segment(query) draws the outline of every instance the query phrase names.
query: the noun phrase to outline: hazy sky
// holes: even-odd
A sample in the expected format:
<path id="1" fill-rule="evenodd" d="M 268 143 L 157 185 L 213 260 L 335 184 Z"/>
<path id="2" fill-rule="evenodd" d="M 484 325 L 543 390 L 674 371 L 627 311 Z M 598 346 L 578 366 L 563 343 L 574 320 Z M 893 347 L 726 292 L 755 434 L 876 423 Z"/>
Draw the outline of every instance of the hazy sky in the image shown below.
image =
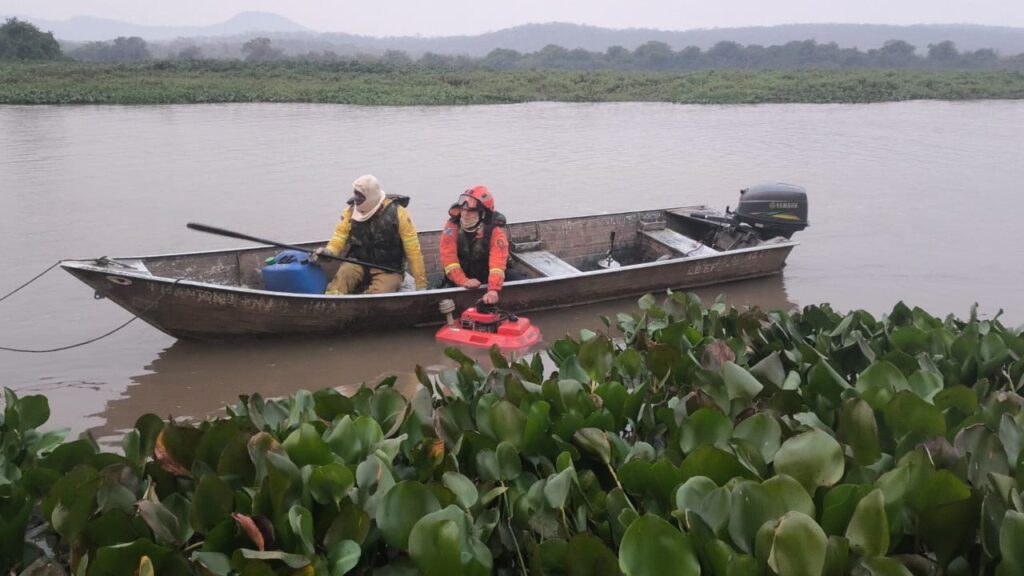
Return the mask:
<path id="1" fill-rule="evenodd" d="M 244 10 L 276 12 L 314 30 L 372 35 L 426 35 L 475 34 L 525 23 L 560 21 L 616 28 L 646 27 L 671 30 L 816 22 L 906 24 L 929 23 L 967 23 L 1024 27 L 1024 0 L 520 0 L 499 2 L 494 0 L 283 0 L 0 0 L 0 12 L 39 18 L 63 20 L 82 14 L 152 25 L 206 25 L 220 22 Z"/>

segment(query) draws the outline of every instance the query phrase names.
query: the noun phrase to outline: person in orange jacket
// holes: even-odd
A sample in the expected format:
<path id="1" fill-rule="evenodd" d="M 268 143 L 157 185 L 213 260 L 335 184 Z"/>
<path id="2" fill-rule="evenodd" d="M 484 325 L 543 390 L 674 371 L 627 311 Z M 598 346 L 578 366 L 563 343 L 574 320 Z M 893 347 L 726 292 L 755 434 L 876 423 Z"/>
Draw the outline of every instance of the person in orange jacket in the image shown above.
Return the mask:
<path id="1" fill-rule="evenodd" d="M 440 259 L 448 284 L 472 289 L 486 284 L 487 291 L 481 300 L 487 304 L 496 304 L 505 279 L 509 255 L 509 239 L 504 227 L 506 223 L 505 217 L 495 210 L 494 197 L 485 186 L 480 185 L 465 191 L 449 211 L 450 219 L 445 223 L 440 242 Z"/>

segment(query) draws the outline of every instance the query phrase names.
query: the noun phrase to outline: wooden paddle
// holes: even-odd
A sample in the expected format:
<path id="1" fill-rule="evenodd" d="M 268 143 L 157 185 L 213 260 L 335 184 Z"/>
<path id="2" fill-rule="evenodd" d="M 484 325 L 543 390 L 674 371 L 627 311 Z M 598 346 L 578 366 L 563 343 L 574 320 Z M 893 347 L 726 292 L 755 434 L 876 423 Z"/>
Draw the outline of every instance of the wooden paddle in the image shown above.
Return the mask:
<path id="1" fill-rule="evenodd" d="M 314 254 L 313 250 L 297 246 L 256 237 L 220 228 L 197 223 L 188 223 L 186 228 L 202 232 L 259 243 L 274 246 L 281 248 L 299 251 L 309 254 Z M 361 265 L 370 268 L 374 268 L 398 274 L 404 274 L 404 270 L 401 270 L 346 257 L 334 256 L 327 253 L 320 253 L 318 257 Z"/>

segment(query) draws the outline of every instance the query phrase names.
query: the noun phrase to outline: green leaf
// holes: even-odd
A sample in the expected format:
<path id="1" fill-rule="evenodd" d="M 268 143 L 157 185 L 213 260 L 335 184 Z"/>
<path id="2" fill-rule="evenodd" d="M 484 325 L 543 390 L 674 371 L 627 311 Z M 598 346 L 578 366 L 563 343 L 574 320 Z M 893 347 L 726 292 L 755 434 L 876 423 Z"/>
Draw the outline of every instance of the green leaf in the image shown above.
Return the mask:
<path id="1" fill-rule="evenodd" d="M 522 448 L 527 418 L 515 405 L 508 401 L 503 399 L 491 406 L 490 411 L 491 424 L 499 441 L 508 442 L 518 450 Z"/>
<path id="2" fill-rule="evenodd" d="M 700 510 L 703 501 L 711 492 L 717 489 L 717 485 L 707 477 L 701 476 L 694 476 L 678 486 L 675 495 L 676 510 L 680 511 L 693 510 Z"/>
<path id="3" fill-rule="evenodd" d="M 344 540 L 352 540 L 360 544 L 366 540 L 372 523 L 369 515 L 351 500 L 346 498 L 341 501 L 340 508 L 324 537 L 325 546 L 330 547 Z"/>
<path id="4" fill-rule="evenodd" d="M 913 356 L 920 352 L 927 350 L 929 337 L 927 333 L 920 329 L 914 326 L 905 326 L 895 329 L 890 335 L 890 339 L 895 347 L 899 350 L 905 353 Z"/>
<path id="5" fill-rule="evenodd" d="M 845 538 L 836 536 L 830 536 L 828 542 L 826 554 L 825 566 L 823 572 L 823 576 L 844 576 L 849 573 L 849 543 Z"/>
<path id="6" fill-rule="evenodd" d="M 499 443 L 495 451 L 498 467 L 499 478 L 505 481 L 515 480 L 520 474 L 522 470 L 522 463 L 518 451 L 510 442 L 504 442 Z"/>
<path id="7" fill-rule="evenodd" d="M 157 438 L 157 445 L 155 449 L 159 462 L 163 468 L 177 475 L 188 475 L 194 461 L 197 449 L 201 442 L 204 432 L 189 426 L 181 426 L 167 423 Z"/>
<path id="8" fill-rule="evenodd" d="M 350 416 L 344 416 L 334 427 L 330 432 L 326 440 L 332 451 L 340 456 L 346 464 L 354 464 L 362 462 L 368 454 L 372 453 L 383 439 L 384 435 L 379 424 L 368 416 L 362 416 L 353 421 Z"/>
<path id="9" fill-rule="evenodd" d="M 177 554 L 168 548 L 156 545 L 148 539 L 140 539 L 129 543 L 112 546 L 103 547 L 96 550 L 95 557 L 90 558 L 88 564 L 88 573 L 102 575 L 108 574 L 127 575 L 135 573 L 143 557 L 150 558 L 157 574 L 171 576 L 186 575 L 190 573 L 184 562 Z"/>
<path id="10" fill-rule="evenodd" d="M 234 493 L 229 485 L 222 479 L 215 474 L 205 474 L 200 480 L 196 488 L 194 497 L 191 506 L 191 523 L 194 529 L 198 532 L 206 533 L 219 523 L 228 518 L 234 508 Z"/>
<path id="11" fill-rule="evenodd" d="M 340 393 L 332 388 L 325 388 L 314 393 L 314 410 L 317 416 L 327 422 L 333 422 L 340 416 L 351 414 L 354 410 L 354 404 L 351 398 Z M 429 381 L 423 386 L 429 390 Z M 418 371 L 422 369 L 417 366 Z"/>
<path id="12" fill-rule="evenodd" d="M 1009 562 L 1018 567 L 1024 567 L 1024 546 L 1020 546 L 1024 539 L 1024 513 L 1010 509 L 1006 514 L 1002 522 L 1000 529 L 1000 548 L 1004 561 Z"/>
<path id="13" fill-rule="evenodd" d="M 921 511 L 918 516 L 918 531 L 922 541 L 934 552 L 941 566 L 945 567 L 955 558 L 976 542 L 976 533 L 978 528 L 980 507 L 977 500 L 971 497 Z"/>
<path id="14" fill-rule="evenodd" d="M 385 437 L 390 437 L 401 427 L 408 403 L 401 393 L 390 387 L 376 389 L 370 403 L 370 416 L 380 425 Z"/>
<path id="15" fill-rule="evenodd" d="M 856 462 L 865 466 L 874 463 L 881 455 L 878 427 L 874 412 L 866 401 L 854 398 L 848 398 L 843 404 L 839 416 L 838 439 L 851 447 Z"/>
<path id="16" fill-rule="evenodd" d="M 908 382 L 911 391 L 919 397 L 927 402 L 932 403 L 937 395 L 943 391 L 944 383 L 941 375 L 930 371 L 918 370 L 911 375 Z"/>
<path id="17" fill-rule="evenodd" d="M 282 445 L 289 457 L 297 466 L 302 467 L 308 465 L 322 465 L 332 463 L 333 455 L 327 444 L 313 426 L 308 423 L 303 423 L 285 439 Z"/>
<path id="18" fill-rule="evenodd" d="M 689 454 L 699 447 L 704 446 L 716 446 L 725 447 L 733 434 L 733 427 L 731 422 L 724 414 L 714 409 L 702 407 L 683 421 L 680 430 L 680 447 L 684 454 Z"/>
<path id="19" fill-rule="evenodd" d="M 601 539 L 591 534 L 581 533 L 571 539 L 566 550 L 564 560 L 564 568 L 566 576 L 619 576 L 618 560 L 614 553 L 609 549 Z"/>
<path id="20" fill-rule="evenodd" d="M 812 429 L 808 431 L 788 439 L 783 443 L 776 455 L 774 465 L 777 473 L 787 474 L 801 483 L 810 495 L 820 486 L 832 486 L 842 478 L 845 464 L 842 448 L 838 442 L 824 431 Z"/>
<path id="21" fill-rule="evenodd" d="M 639 352 L 633 348 L 628 348 L 620 353 L 615 359 L 614 364 L 620 373 L 628 378 L 635 378 L 639 376 L 642 365 L 642 358 Z"/>
<path id="22" fill-rule="evenodd" d="M 295 465 L 284 455 L 272 451 L 266 453 L 269 493 L 273 514 L 285 515 L 292 505 L 298 501 L 301 496 L 303 484 L 301 473 Z"/>
<path id="23" fill-rule="evenodd" d="M 774 461 L 775 456 L 781 445 L 781 438 L 782 434 L 781 427 L 776 419 L 767 413 L 760 412 L 745 419 L 736 426 L 733 437 L 747 441 L 757 448 L 765 463 L 770 463 Z"/>
<path id="24" fill-rule="evenodd" d="M 418 521 L 422 518 L 441 509 L 440 504 L 435 496 L 425 485 L 415 481 L 403 481 L 393 486 L 385 495 L 381 504 L 376 511 L 376 522 L 387 543 L 391 546 L 403 550 L 408 549 L 410 534 Z"/>
<path id="25" fill-rule="evenodd" d="M 308 481 L 308 486 L 313 499 L 321 504 L 328 504 L 333 503 L 339 507 L 341 500 L 345 498 L 348 492 L 354 485 L 354 478 L 349 468 L 337 463 L 332 463 L 321 466 L 314 467 Z"/>
<path id="26" fill-rule="evenodd" d="M 751 374 L 780 388 L 783 386 L 786 378 L 786 372 L 778 352 L 773 352 L 750 368 Z"/>
<path id="27" fill-rule="evenodd" d="M 913 576 L 911 572 L 902 564 L 896 560 L 886 557 L 875 557 L 864 560 L 862 564 L 862 570 L 853 573 L 857 575 L 864 574 L 871 576 Z"/>
<path id="28" fill-rule="evenodd" d="M 218 552 L 196 551 L 191 556 L 191 560 L 199 564 L 215 576 L 228 576 L 231 572 L 230 558 L 226 555 Z"/>
<path id="29" fill-rule="evenodd" d="M 19 398 L 14 402 L 13 409 L 17 414 L 17 429 L 22 433 L 37 428 L 46 422 L 50 416 L 50 410 L 47 397 L 41 395 L 30 395 Z"/>
<path id="30" fill-rule="evenodd" d="M 857 505 L 846 531 L 846 537 L 849 541 L 851 549 L 858 551 L 862 556 L 867 557 L 883 556 L 887 553 L 890 543 L 889 525 L 885 509 L 885 499 L 881 490 L 875 489 L 862 499 Z"/>
<path id="31" fill-rule="evenodd" d="M 978 398 L 977 393 L 974 389 L 968 388 L 962 385 L 958 385 L 945 389 L 937 394 L 934 398 L 934 404 L 938 409 L 945 411 L 953 407 L 965 415 L 973 414 L 977 410 L 978 404 Z"/>
<path id="32" fill-rule="evenodd" d="M 832 487 L 824 497 L 823 508 L 820 522 L 823 529 L 830 535 L 840 535 L 845 533 L 858 503 L 871 491 L 871 487 L 857 484 L 843 484 Z"/>
<path id="33" fill-rule="evenodd" d="M 478 540 L 471 535 L 466 515 L 462 510 L 455 506 L 449 506 L 425 516 L 417 522 L 409 536 L 409 553 L 416 565 L 424 576 L 447 576 L 490 574 L 492 562 L 492 558 L 487 548 Z"/>
<path id="34" fill-rule="evenodd" d="M 478 490 L 474 483 L 466 476 L 457 472 L 445 472 L 442 478 L 444 486 L 451 490 L 459 504 L 467 510 L 473 507 L 479 499 L 479 495 Z"/>
<path id="35" fill-rule="evenodd" d="M 660 380 L 665 378 L 682 360 L 682 354 L 678 348 L 665 344 L 655 344 L 649 348 L 646 358 L 647 364 L 652 374 Z"/>
<path id="36" fill-rule="evenodd" d="M 551 425 L 551 420 L 550 415 L 551 405 L 544 401 L 536 401 L 530 408 L 526 423 L 524 427 L 523 445 L 522 448 L 524 454 L 530 455 L 534 455 L 541 451 L 548 438 L 548 431 Z"/>
<path id="37" fill-rule="evenodd" d="M 303 553 L 309 556 L 315 554 L 314 541 L 314 530 L 312 513 L 307 509 L 301 506 L 296 505 L 291 507 L 288 512 L 288 522 L 292 532 L 298 539 L 302 546 Z"/>
<path id="38" fill-rule="evenodd" d="M 749 372 L 744 368 L 728 360 L 723 367 L 723 380 L 730 400 L 739 398 L 746 399 L 751 399 L 758 395 L 764 386 Z"/>
<path id="39" fill-rule="evenodd" d="M 945 419 L 940 410 L 910 391 L 901 391 L 894 396 L 884 409 L 885 418 L 887 424 L 897 439 L 901 438 L 908 434 L 914 433 L 923 438 L 928 438 L 944 435 L 946 430 Z"/>
<path id="40" fill-rule="evenodd" d="M 501 472 L 496 453 L 492 450 L 484 449 L 477 452 L 475 458 L 475 462 L 478 475 L 484 482 L 498 482 L 501 478 Z"/>
<path id="41" fill-rule="evenodd" d="M 623 537 L 619 553 L 619 566 L 626 576 L 700 576 L 700 566 L 688 537 L 660 517 L 646 514 L 630 524 Z"/>
<path id="42" fill-rule="evenodd" d="M 44 516 L 47 516 L 55 531 L 67 540 L 73 540 L 85 526 L 89 517 L 94 511 L 100 478 L 95 469 L 85 466 L 78 466 L 57 481 L 44 502 Z"/>
<path id="43" fill-rule="evenodd" d="M 613 363 L 612 344 L 605 335 L 597 335 L 585 340 L 581 344 L 578 356 L 579 363 L 589 376 L 589 380 L 600 382 L 604 381 L 604 377 L 611 368 Z"/>
<path id="44" fill-rule="evenodd" d="M 889 401 L 898 391 L 909 389 L 909 385 L 903 373 L 894 365 L 886 361 L 878 361 L 873 363 L 857 376 L 856 388 L 860 393 L 862 398 L 875 410 L 882 410 Z"/>
<path id="45" fill-rule="evenodd" d="M 570 489 L 573 470 L 571 467 L 566 469 L 550 477 L 544 487 L 543 491 L 547 504 L 552 508 L 556 509 L 563 508 L 566 503 Z"/>
<path id="46" fill-rule="evenodd" d="M 907 502 L 911 508 L 920 513 L 926 510 L 940 507 L 950 503 L 970 499 L 972 495 L 971 488 L 956 476 L 948 470 L 939 470 L 929 475 L 917 489 L 908 494 Z"/>
<path id="47" fill-rule="evenodd" d="M 310 560 L 306 556 L 280 551 L 260 551 L 248 549 L 240 549 L 242 557 L 251 560 L 278 561 L 291 568 L 297 569 L 302 568 L 310 564 Z"/>
<path id="48" fill-rule="evenodd" d="M 596 458 L 605 464 L 611 463 L 611 448 L 606 431 L 597 428 L 587 427 L 579 429 L 573 436 L 573 441 L 584 453 Z"/>
<path id="49" fill-rule="evenodd" d="M 139 503 L 139 512 L 143 519 L 153 532 L 159 541 L 174 545 L 180 544 L 178 537 L 179 525 L 177 517 L 162 503 L 145 500 Z M 55 515 L 58 513 L 55 509 Z"/>
<path id="50" fill-rule="evenodd" d="M 798 512 L 813 518 L 817 514 L 814 502 L 809 494 L 799 482 L 788 476 L 781 474 L 768 479 L 761 483 L 761 487 L 768 499 L 780 507 L 780 513 L 790 511 Z"/>
<path id="51" fill-rule="evenodd" d="M 704 445 L 697 448 L 684 459 L 679 470 L 682 481 L 698 475 L 707 476 L 717 484 L 722 485 L 734 478 L 754 478 L 755 474 L 741 464 L 735 455 L 716 447 Z"/>
<path id="52" fill-rule="evenodd" d="M 330 565 L 330 576 L 342 576 L 347 573 L 358 564 L 361 554 L 361 548 L 356 542 L 349 540 L 344 540 L 333 545 L 327 552 L 329 567 Z"/>
<path id="53" fill-rule="evenodd" d="M 851 387 L 834 368 L 824 359 L 820 359 L 808 372 L 808 382 L 807 387 L 808 391 L 812 392 L 829 400 L 832 404 L 837 405 L 841 401 L 841 397 L 844 391 Z"/>
<path id="54" fill-rule="evenodd" d="M 821 576 L 825 564 L 828 540 L 826 534 L 812 518 L 799 512 L 789 512 L 782 516 L 776 529 L 767 564 L 780 576 Z"/>

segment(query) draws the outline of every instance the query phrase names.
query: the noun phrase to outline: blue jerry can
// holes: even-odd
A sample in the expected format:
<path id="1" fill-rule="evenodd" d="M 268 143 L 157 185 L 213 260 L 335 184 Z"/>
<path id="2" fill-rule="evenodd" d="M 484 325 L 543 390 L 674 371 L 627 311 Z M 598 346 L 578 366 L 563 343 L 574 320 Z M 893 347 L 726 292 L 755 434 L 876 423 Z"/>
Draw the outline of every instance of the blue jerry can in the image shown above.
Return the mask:
<path id="1" fill-rule="evenodd" d="M 304 252 L 293 250 L 287 250 L 279 253 L 274 257 L 272 262 L 261 269 L 265 289 L 271 291 L 310 294 L 323 294 L 328 283 L 327 276 L 318 264 L 309 263 L 309 255 Z"/>

